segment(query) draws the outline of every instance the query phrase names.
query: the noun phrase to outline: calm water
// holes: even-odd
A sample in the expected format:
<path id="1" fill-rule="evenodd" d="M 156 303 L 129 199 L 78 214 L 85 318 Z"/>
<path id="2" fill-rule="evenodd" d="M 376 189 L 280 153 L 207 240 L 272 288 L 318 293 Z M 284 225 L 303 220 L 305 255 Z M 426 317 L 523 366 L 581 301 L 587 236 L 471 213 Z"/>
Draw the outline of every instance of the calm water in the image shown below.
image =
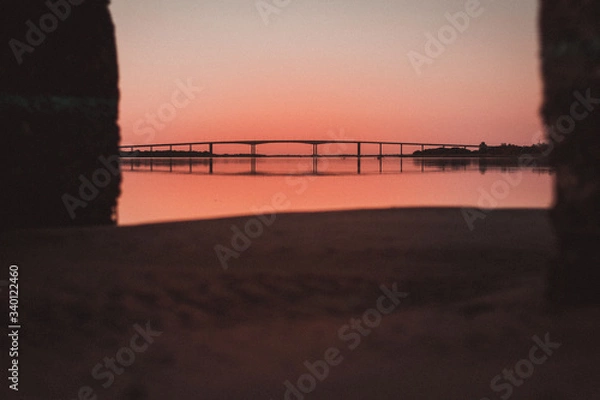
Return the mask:
<path id="1" fill-rule="evenodd" d="M 252 214 L 265 209 L 278 208 L 284 212 L 337 210 L 367 208 L 446 206 L 458 207 L 513 208 L 517 207 L 546 208 L 551 205 L 553 172 L 547 167 L 524 168 L 505 160 L 409 158 L 384 158 L 380 160 L 374 157 L 362 159 L 359 166 L 356 158 L 321 158 L 316 162 L 311 158 L 215 159 L 211 167 L 208 159 L 123 159 L 123 177 L 122 194 L 119 201 L 119 224 L 126 225 L 144 223 L 201 219 Z"/>

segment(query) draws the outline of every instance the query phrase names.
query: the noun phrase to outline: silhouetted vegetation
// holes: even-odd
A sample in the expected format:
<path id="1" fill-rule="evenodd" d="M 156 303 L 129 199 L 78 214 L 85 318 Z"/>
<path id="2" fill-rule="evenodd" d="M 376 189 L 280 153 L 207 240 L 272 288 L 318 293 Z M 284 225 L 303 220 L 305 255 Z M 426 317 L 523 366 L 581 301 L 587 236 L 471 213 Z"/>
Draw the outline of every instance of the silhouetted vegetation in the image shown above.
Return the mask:
<path id="1" fill-rule="evenodd" d="M 414 152 L 413 155 L 418 156 L 433 156 L 437 157 L 444 156 L 469 156 L 477 153 L 464 148 L 443 148 L 439 147 L 441 148 L 426 149 L 422 151 L 420 150 Z"/>
<path id="2" fill-rule="evenodd" d="M 520 146 L 512 144 L 508 144 L 504 143 L 499 146 L 488 146 L 484 141 L 480 145 L 478 150 L 471 150 L 459 147 L 447 148 L 435 148 L 415 151 L 412 155 L 419 156 L 449 157 L 458 156 L 462 157 L 467 156 L 474 156 L 479 157 L 483 156 L 488 157 L 518 157 L 524 155 L 528 155 L 537 158 L 545 158 L 544 153 L 548 149 L 548 144 L 536 144 L 529 146 Z"/>

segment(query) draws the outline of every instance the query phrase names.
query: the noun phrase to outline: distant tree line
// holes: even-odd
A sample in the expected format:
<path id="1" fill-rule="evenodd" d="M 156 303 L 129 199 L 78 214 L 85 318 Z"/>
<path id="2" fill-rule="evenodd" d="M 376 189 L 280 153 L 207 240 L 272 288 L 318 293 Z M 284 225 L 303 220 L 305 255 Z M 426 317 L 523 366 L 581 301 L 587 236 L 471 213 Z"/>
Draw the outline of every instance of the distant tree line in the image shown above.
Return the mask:
<path id="1" fill-rule="evenodd" d="M 548 148 L 548 144 L 542 143 L 536 144 L 529 146 L 522 146 L 503 143 L 498 146 L 488 146 L 485 142 L 481 142 L 477 150 L 471 150 L 460 147 L 444 148 L 443 147 L 415 151 L 412 155 L 419 156 L 478 156 L 501 157 L 517 157 L 526 154 L 536 157 L 542 157 Z"/>

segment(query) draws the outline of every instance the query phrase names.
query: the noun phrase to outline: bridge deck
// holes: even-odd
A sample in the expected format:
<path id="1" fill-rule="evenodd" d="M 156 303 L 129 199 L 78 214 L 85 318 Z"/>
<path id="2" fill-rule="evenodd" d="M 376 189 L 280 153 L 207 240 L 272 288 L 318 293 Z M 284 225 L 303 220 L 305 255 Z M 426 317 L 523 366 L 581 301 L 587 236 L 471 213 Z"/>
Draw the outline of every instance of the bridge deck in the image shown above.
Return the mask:
<path id="1" fill-rule="evenodd" d="M 246 145 L 277 144 L 304 144 L 311 145 L 334 144 L 368 144 L 414 146 L 439 147 L 477 148 L 480 145 L 468 144 L 444 143 L 403 142 L 388 141 L 352 140 L 306 140 L 284 139 L 274 139 L 272 140 L 248 140 L 226 141 L 212 141 L 190 142 L 167 143 L 123 145 L 119 147 L 123 149 L 139 148 L 162 147 L 209 145 Z"/>

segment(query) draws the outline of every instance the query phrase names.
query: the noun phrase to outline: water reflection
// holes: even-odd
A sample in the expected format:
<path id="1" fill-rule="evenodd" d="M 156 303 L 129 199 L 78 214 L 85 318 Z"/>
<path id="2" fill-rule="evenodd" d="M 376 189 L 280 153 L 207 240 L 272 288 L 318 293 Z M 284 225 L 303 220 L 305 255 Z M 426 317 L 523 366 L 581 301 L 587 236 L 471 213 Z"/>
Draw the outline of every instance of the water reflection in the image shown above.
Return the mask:
<path id="1" fill-rule="evenodd" d="M 454 158 L 362 157 L 359 164 L 356 157 L 337 158 L 313 157 L 285 158 L 214 158 L 211 163 L 209 158 L 139 158 L 123 159 L 123 175 L 122 194 L 119 200 L 119 224 L 128 224 L 190 220 L 253 214 L 270 205 L 274 196 L 287 198 L 289 206 L 285 212 L 295 212 L 400 207 L 481 207 L 490 194 L 501 186 L 508 189 L 494 207 L 507 208 L 548 208 L 552 200 L 552 169 L 542 165 L 524 167 L 514 160 L 505 159 Z M 461 218 L 459 210 L 456 217 Z"/>
<path id="2" fill-rule="evenodd" d="M 437 158 L 429 157 L 325 157 L 233 157 L 219 158 L 195 157 L 189 158 L 148 157 L 122 158 L 122 171 L 141 172 L 164 172 L 184 174 L 233 175 L 340 175 L 418 173 L 435 172 L 460 172 L 479 171 L 482 175 L 489 171 L 506 172 L 525 170 L 541 174 L 548 174 L 553 170 L 544 161 L 531 161 L 526 167 L 515 158 L 490 158 L 468 157 Z"/>

